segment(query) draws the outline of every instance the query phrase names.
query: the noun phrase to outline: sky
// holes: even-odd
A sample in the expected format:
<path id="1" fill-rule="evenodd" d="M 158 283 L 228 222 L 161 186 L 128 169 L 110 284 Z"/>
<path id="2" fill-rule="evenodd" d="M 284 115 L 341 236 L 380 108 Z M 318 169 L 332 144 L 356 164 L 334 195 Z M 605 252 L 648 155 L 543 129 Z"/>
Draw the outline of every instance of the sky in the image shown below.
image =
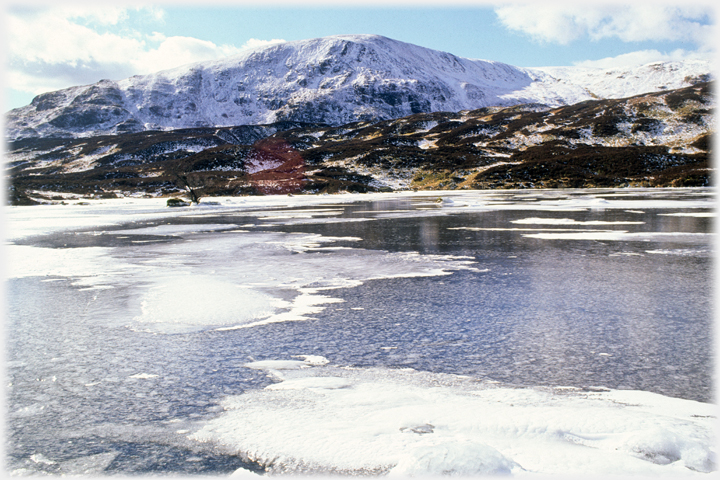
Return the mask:
<path id="1" fill-rule="evenodd" d="M 486 2 L 482 0 L 448 1 L 442 3 L 397 0 L 329 2 L 260 0 L 225 2 L 216 0 L 208 2 L 109 3 L 104 6 L 81 2 L 30 3 L 6 3 L 3 20 L 5 68 L 4 73 L 5 111 L 28 104 L 38 94 L 72 86 L 91 84 L 103 79 L 119 80 L 135 75 L 151 73 L 189 63 L 216 59 L 275 42 L 301 40 L 340 34 L 376 34 L 468 58 L 492 60 L 522 67 L 575 65 L 608 68 L 670 60 L 697 59 L 716 60 L 716 27 L 717 11 L 712 2 L 617 2 L 613 3 L 536 1 L 531 3 Z"/>

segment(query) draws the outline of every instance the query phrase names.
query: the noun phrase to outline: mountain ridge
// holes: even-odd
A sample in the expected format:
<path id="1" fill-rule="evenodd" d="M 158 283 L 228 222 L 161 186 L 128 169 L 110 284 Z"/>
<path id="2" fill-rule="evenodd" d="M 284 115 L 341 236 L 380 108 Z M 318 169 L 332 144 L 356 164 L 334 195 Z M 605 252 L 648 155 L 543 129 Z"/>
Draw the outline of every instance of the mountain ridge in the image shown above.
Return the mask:
<path id="1" fill-rule="evenodd" d="M 11 141 L 44 136 L 75 138 L 104 134 L 118 134 L 154 130 L 269 124 L 284 121 L 322 123 L 336 126 L 357 121 L 380 121 L 420 113 L 469 110 L 492 106 L 504 107 L 530 103 L 560 106 L 597 98 L 618 98 L 665 89 L 679 88 L 710 79 L 709 63 L 700 61 L 657 63 L 630 69 L 605 70 L 571 67 L 523 68 L 497 62 L 464 58 L 376 35 L 340 35 L 328 37 L 275 44 L 246 51 L 234 56 L 208 62 L 200 62 L 148 75 L 136 76 L 117 81 L 103 80 L 91 85 L 79 86 L 39 95 L 29 105 L 12 110 L 6 116 L 6 138 Z"/>

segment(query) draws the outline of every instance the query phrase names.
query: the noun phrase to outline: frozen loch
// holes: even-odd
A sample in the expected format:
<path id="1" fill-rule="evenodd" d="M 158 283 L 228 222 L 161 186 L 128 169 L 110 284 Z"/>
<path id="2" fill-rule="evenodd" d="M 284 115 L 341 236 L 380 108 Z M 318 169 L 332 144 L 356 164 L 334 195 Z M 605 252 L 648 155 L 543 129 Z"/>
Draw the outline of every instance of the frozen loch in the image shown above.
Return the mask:
<path id="1" fill-rule="evenodd" d="M 716 191 L 712 189 L 620 189 L 437 192 L 218 198 L 192 207 L 168 208 L 162 199 L 66 200 L 65 204 L 6 208 L 6 466 L 11 474 L 206 474 L 239 476 L 302 474 L 417 476 L 430 475 L 596 475 L 707 476 L 716 471 L 716 411 L 713 382 L 712 271 Z"/>

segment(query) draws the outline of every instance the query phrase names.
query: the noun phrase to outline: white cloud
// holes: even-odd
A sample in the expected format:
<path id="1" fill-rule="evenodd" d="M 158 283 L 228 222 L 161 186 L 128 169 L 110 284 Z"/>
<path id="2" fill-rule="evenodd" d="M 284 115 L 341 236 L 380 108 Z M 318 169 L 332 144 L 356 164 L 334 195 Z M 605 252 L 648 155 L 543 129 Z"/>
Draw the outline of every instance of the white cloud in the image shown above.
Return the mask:
<path id="1" fill-rule="evenodd" d="M 535 40 L 565 44 L 580 37 L 583 32 L 583 20 L 569 14 L 559 6 L 545 5 L 543 9 L 536 5 L 513 5 L 496 8 L 495 11 L 501 23 L 508 29 L 526 34 Z"/>
<path id="2" fill-rule="evenodd" d="M 494 9 L 501 23 L 509 29 L 523 33 L 538 41 L 562 44 L 566 44 L 586 36 L 593 40 L 608 38 L 616 38 L 626 42 L 641 41 L 682 41 L 691 42 L 701 46 L 709 46 L 714 39 L 713 34 L 714 27 L 706 24 L 708 19 L 713 13 L 711 8 L 705 5 L 692 5 L 682 6 L 662 3 L 616 4 L 572 4 L 539 2 L 531 4 L 505 5 Z"/>
<path id="3" fill-rule="evenodd" d="M 128 18 L 127 9 L 116 6 L 108 5 L 110 6 L 89 5 L 91 4 L 83 5 L 75 4 L 77 5 L 63 5 L 54 9 L 56 17 L 71 19 L 82 19 L 104 25 L 114 25 Z"/>
<path id="4" fill-rule="evenodd" d="M 170 37 L 163 37 L 158 47 L 143 52 L 133 64 L 138 73 L 150 73 L 175 67 L 186 64 L 215 59 L 239 53 L 242 49 L 228 45 L 217 45 L 212 42 L 184 36 L 174 36 Z"/>
<path id="5" fill-rule="evenodd" d="M 236 54 L 243 50 L 283 41 L 275 39 L 269 41 L 250 39 L 241 48 L 230 45 L 217 45 L 210 41 L 184 36 L 167 36 L 157 31 L 147 34 L 125 28 L 107 28 L 111 26 L 122 26 L 131 13 L 142 16 L 146 20 L 161 25 L 164 13 L 160 8 L 135 8 L 76 6 L 37 10 L 11 11 L 6 16 L 7 54 L 6 87 L 19 91 L 37 94 L 76 85 L 93 83 L 104 78 L 118 80 L 134 75 L 152 73 L 186 64 L 215 59 Z"/>
<path id="6" fill-rule="evenodd" d="M 51 14 L 34 16 L 9 16 L 6 21 L 10 63 L 21 63 L 78 64 L 93 59 L 108 58 L 119 51 L 135 52 L 143 46 L 138 40 L 109 34 L 100 34 L 90 28 L 73 22 L 67 17 Z"/>

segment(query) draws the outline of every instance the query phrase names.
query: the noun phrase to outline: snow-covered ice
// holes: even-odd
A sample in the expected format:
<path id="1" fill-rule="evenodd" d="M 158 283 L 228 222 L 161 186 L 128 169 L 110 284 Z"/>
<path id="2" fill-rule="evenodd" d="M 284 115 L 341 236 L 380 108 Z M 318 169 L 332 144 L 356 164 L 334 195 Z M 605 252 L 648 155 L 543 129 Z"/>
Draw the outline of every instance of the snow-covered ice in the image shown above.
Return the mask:
<path id="1" fill-rule="evenodd" d="M 129 326 L 140 331 L 175 333 L 214 328 L 226 329 L 243 328 L 281 322 L 306 320 L 338 300 L 322 293 L 328 290 L 359 285 L 368 280 L 386 278 L 445 275 L 454 270 L 474 268 L 470 259 L 438 255 L 422 255 L 412 252 L 387 252 L 335 246 L 339 242 L 352 244 L 363 239 L 356 237 L 333 237 L 316 234 L 257 232 L 241 229 L 235 224 L 163 224 L 111 230 L 124 214 L 127 221 L 158 222 L 160 218 L 193 218 L 223 209 L 230 213 L 267 220 L 301 219 L 319 215 L 324 219 L 342 212 L 336 208 L 297 210 L 271 208 L 278 199 L 273 197 L 264 211 L 256 210 L 260 202 L 250 198 L 246 209 L 244 199 L 234 199 L 207 207 L 199 206 L 182 211 L 164 208 L 156 200 L 100 201 L 90 207 L 70 205 L 11 210 L 10 238 L 19 240 L 41 234 L 61 232 L 75 225 L 100 228 L 86 235 L 103 235 L 119 238 L 127 237 L 138 247 L 92 247 L 57 249 L 26 245 L 7 245 L 9 279 L 40 276 L 72 278 L 74 285 L 90 288 L 110 288 L 142 285 L 139 310 Z M 331 200 L 321 196 L 296 199 L 284 197 L 279 205 L 284 207 L 322 200 L 326 203 Z M 182 237 L 183 241 L 167 243 L 155 240 L 131 240 L 138 235 Z M 335 255 L 321 256 L 308 254 L 333 251 Z M 55 223 L 45 221 L 51 215 Z"/>
<path id="2" fill-rule="evenodd" d="M 587 221 L 578 221 L 573 219 L 563 218 L 542 218 L 532 217 L 512 221 L 511 223 L 519 224 L 552 225 L 627 225 L 634 224 L 636 225 L 646 223 L 639 221 L 603 221 L 599 220 Z"/>
<path id="3" fill-rule="evenodd" d="M 264 389 L 226 398 L 223 402 L 224 413 L 190 436 L 196 440 L 223 443 L 267 467 L 271 473 L 388 473 L 392 476 L 514 474 L 520 476 L 529 474 L 690 476 L 709 472 L 715 469 L 714 434 L 716 406 L 639 391 L 565 388 L 516 388 L 459 376 L 403 370 L 314 366 L 295 360 L 270 360 L 246 366 L 275 373 L 276 382 Z"/>
<path id="4" fill-rule="evenodd" d="M 666 232 L 629 232 L 621 230 L 595 230 L 579 231 L 556 233 L 548 233 L 546 232 L 522 234 L 529 238 L 546 239 L 575 240 L 597 240 L 620 241 L 638 240 L 671 241 L 706 241 L 707 237 L 714 236 L 714 234 L 708 233 Z"/>

